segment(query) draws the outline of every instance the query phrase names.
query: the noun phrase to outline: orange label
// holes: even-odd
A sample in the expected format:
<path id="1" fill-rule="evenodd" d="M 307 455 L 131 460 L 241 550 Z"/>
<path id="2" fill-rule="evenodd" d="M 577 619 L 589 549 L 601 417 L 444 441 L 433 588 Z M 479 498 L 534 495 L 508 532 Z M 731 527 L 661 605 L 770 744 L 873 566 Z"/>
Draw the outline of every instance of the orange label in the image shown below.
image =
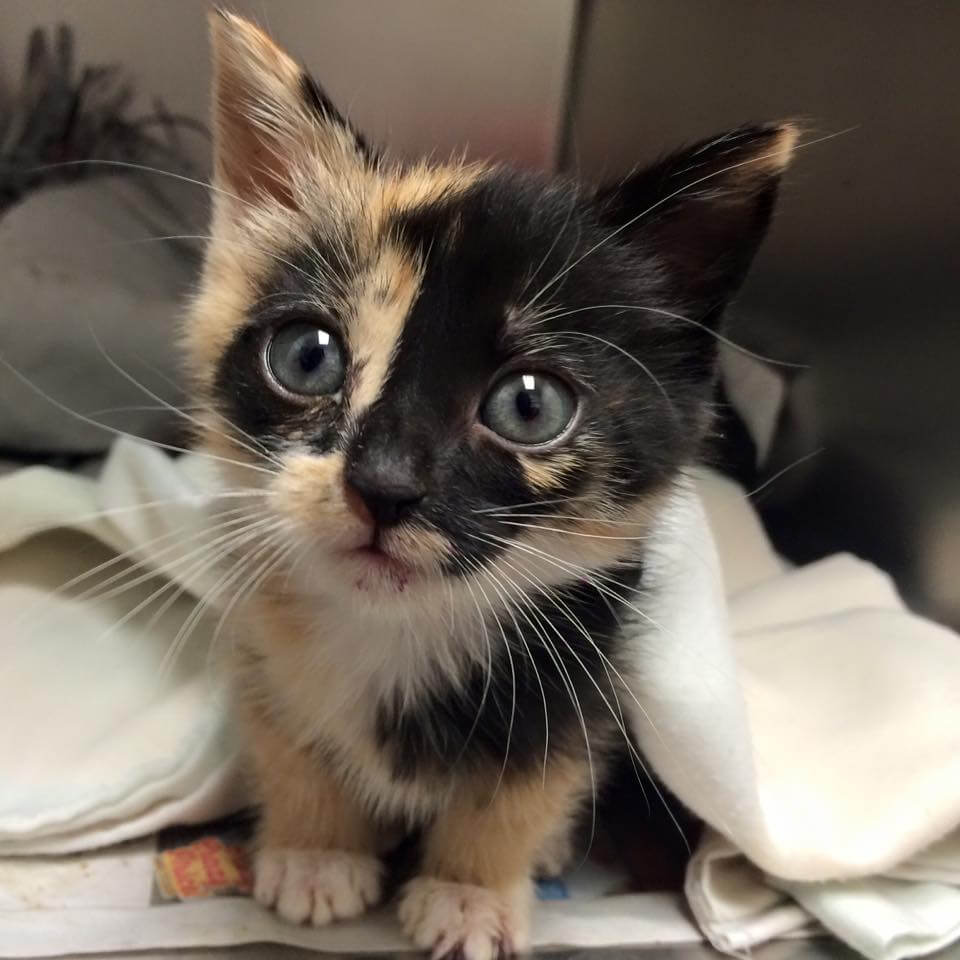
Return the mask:
<path id="1" fill-rule="evenodd" d="M 227 894 L 249 894 L 252 890 L 252 873 L 246 849 L 238 845 L 226 845 L 218 837 L 208 836 L 186 846 L 170 849 L 158 854 L 155 866 L 157 885 L 162 896 L 169 900 L 189 900 Z"/>

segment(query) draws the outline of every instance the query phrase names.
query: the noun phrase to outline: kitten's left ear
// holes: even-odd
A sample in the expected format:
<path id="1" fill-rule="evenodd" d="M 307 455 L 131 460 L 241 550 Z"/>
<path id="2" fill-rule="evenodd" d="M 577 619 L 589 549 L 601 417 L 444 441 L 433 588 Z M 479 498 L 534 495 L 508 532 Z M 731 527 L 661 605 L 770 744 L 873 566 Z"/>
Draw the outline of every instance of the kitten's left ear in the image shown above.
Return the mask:
<path id="1" fill-rule="evenodd" d="M 305 71 L 260 29 L 243 18 L 218 10 L 210 15 L 214 68 L 213 102 L 214 138 L 214 182 L 222 191 L 250 205 L 272 200 L 297 208 L 297 187 L 312 165 L 320 164 L 335 173 L 345 173 L 370 160 L 370 150 Z"/>
<path id="2" fill-rule="evenodd" d="M 621 241 L 625 241 L 660 268 L 672 293 L 688 314 L 701 322 L 715 321 L 730 297 L 738 290 L 769 224 L 781 175 L 789 163 L 799 135 L 799 126 L 789 122 L 741 128 L 677 153 L 611 187 L 599 192 L 597 198 L 601 219 Z"/>

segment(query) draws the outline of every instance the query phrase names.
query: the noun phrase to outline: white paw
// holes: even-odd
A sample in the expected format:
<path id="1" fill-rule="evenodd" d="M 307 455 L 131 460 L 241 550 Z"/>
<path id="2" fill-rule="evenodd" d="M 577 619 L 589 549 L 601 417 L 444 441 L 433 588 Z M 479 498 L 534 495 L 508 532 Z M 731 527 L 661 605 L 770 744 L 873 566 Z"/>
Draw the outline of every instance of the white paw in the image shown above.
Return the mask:
<path id="1" fill-rule="evenodd" d="M 380 899 L 383 868 L 376 858 L 359 854 L 332 850 L 298 850 L 269 848 L 258 852 L 255 861 L 254 898 L 266 907 L 274 907 L 281 917 L 295 924 L 308 922 L 315 926 L 324 926 L 334 920 L 358 916 Z"/>
<path id="2" fill-rule="evenodd" d="M 528 945 L 529 916 L 533 891 L 529 881 L 523 881 L 505 893 L 477 886 L 448 882 L 430 877 L 419 877 L 410 882 L 403 891 L 399 909 L 399 918 L 405 932 L 419 948 L 430 950 L 434 960 L 454 955 L 463 960 L 489 960 L 525 951 Z"/>

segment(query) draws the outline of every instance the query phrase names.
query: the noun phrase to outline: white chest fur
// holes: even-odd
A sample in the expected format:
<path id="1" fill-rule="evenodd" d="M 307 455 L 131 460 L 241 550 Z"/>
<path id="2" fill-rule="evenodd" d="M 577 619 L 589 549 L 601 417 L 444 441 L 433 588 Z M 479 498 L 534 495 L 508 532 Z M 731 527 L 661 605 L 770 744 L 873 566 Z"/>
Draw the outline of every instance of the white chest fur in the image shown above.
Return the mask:
<path id="1" fill-rule="evenodd" d="M 433 816 L 457 787 L 456 771 L 443 778 L 397 778 L 389 755 L 377 744 L 377 706 L 386 703 L 413 704 L 437 683 L 456 684 L 478 652 L 476 641 L 482 626 L 476 613 L 455 632 L 447 609 L 442 617 L 419 606 L 386 617 L 371 608 L 357 610 L 316 599 L 276 602 L 263 597 L 247 606 L 241 627 L 245 645 L 255 656 L 242 682 L 256 684 L 256 699 L 265 704 L 276 725 L 299 747 L 316 751 L 318 761 L 369 809 L 382 817 L 416 823 Z"/>

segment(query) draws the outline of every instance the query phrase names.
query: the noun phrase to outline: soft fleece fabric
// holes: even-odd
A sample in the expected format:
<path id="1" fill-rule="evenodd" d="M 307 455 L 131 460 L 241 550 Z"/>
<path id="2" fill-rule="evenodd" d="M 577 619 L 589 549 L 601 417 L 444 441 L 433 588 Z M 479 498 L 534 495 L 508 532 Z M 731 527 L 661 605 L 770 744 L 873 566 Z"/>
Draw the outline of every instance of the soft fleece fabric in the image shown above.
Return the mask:
<path id="1" fill-rule="evenodd" d="M 719 948 L 734 952 L 805 926 L 813 917 L 870 958 L 889 960 L 930 952 L 960 937 L 960 837 L 950 835 L 960 823 L 960 637 L 905 610 L 888 578 L 873 567 L 843 554 L 791 570 L 775 555 L 741 489 L 707 472 L 691 479 L 659 524 L 652 562 L 659 604 L 636 627 L 635 702 L 624 702 L 645 754 L 663 781 L 711 826 L 689 867 L 685 893 L 704 934 Z M 203 620 L 171 673 L 160 670 L 172 637 L 213 574 L 205 568 L 166 568 L 163 549 L 201 531 L 210 487 L 208 462 L 196 455 L 173 459 L 145 445 L 120 440 L 97 481 L 45 469 L 21 470 L 0 480 L 0 618 L 4 668 L 0 673 L 0 854 L 52 853 L 94 848 L 178 822 L 195 822 L 231 811 L 244 802 L 224 696 L 206 666 L 212 620 Z M 185 593 L 144 633 L 145 618 L 121 621 L 132 605 L 128 594 L 91 605 L 56 590 L 67 579 L 124 551 L 176 580 Z M 146 593 L 165 583 L 160 577 L 142 585 Z"/>

